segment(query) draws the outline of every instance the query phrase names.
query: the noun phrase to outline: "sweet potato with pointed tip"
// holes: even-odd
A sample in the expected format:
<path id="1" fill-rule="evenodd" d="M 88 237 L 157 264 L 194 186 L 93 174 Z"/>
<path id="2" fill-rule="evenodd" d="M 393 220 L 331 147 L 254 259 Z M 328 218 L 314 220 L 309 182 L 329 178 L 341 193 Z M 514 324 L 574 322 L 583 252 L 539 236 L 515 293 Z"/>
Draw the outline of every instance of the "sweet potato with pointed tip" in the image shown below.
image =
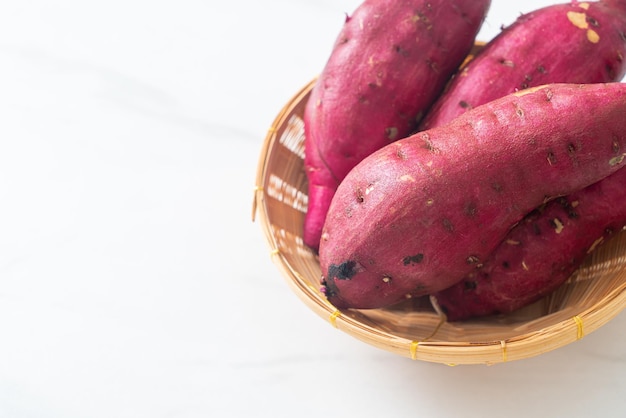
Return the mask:
<path id="1" fill-rule="evenodd" d="M 594 2 L 575 2 L 551 5 L 522 15 L 478 52 L 470 63 L 457 73 L 420 123 L 419 130 L 426 130 L 448 122 L 470 109 L 518 90 L 550 83 L 595 83 L 620 81 L 626 73 L 626 11 L 625 0 L 602 0 Z"/>
<path id="2" fill-rule="evenodd" d="M 458 283 L 433 295 L 451 322 L 482 316 L 511 312 L 538 300 L 558 288 L 578 269 L 589 253 L 626 225 L 626 170 L 621 170 L 584 189 L 541 206 L 528 215 L 508 233 L 505 239 L 481 266 L 471 272 Z"/>
<path id="3" fill-rule="evenodd" d="M 329 205 L 338 185 L 351 168 L 372 152 L 415 131 L 417 124 L 471 49 L 490 5 L 490 0 L 365 0 L 346 21 L 334 45 L 329 58 L 312 91 L 305 110 L 305 164 L 308 181 L 308 208 L 305 216 L 303 238 L 306 245 L 317 250 L 323 225 Z"/>
<path id="4" fill-rule="evenodd" d="M 336 192 L 329 210 L 319 251 L 323 285 L 330 302 L 338 308 L 378 308 L 388 306 L 407 298 L 434 293 L 451 286 L 487 259 L 506 235 L 511 227 L 544 201 L 575 192 L 600 180 L 622 167 L 626 148 L 626 83 L 580 85 L 554 84 L 509 95 L 471 110 L 447 124 L 395 142 L 368 156 L 347 175 Z"/>

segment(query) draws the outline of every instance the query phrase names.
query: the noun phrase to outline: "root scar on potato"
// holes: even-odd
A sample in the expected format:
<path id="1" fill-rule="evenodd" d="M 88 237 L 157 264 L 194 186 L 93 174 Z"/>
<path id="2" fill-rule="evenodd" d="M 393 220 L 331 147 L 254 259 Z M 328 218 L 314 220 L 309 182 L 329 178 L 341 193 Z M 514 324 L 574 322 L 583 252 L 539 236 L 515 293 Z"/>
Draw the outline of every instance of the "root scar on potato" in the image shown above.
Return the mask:
<path id="1" fill-rule="evenodd" d="M 626 154 L 622 154 L 622 155 L 614 157 L 609 160 L 609 165 L 611 166 L 615 166 L 621 164 L 626 156 Z"/>
<path id="2" fill-rule="evenodd" d="M 554 228 L 556 233 L 559 234 L 563 231 L 564 227 L 564 225 L 560 219 L 559 218 L 555 218 L 552 220 L 552 224 Z"/>
<path id="3" fill-rule="evenodd" d="M 424 254 L 420 253 L 412 256 L 408 256 L 403 259 L 403 264 L 406 266 L 411 265 L 418 264 L 422 262 L 424 258 Z"/>
<path id="4" fill-rule="evenodd" d="M 594 249 L 604 241 L 604 237 L 600 237 L 592 244 L 587 252 L 588 254 L 594 251 Z"/>

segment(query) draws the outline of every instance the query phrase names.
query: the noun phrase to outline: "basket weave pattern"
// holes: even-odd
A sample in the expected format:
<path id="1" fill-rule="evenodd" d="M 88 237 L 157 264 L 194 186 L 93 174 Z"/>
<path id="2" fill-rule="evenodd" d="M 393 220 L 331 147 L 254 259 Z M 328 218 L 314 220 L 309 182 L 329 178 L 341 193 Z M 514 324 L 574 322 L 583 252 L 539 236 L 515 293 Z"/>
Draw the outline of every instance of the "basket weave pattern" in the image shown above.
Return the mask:
<path id="1" fill-rule="evenodd" d="M 463 364 L 492 364 L 532 357 L 576 341 L 602 326 L 618 314 L 626 304 L 626 232 L 621 232 L 604 245 L 594 251 L 576 273 L 556 291 L 543 299 L 512 314 L 489 317 L 454 323 L 443 322 L 425 298 L 408 301 L 404 304 L 384 309 L 362 310 L 349 309 L 339 311 L 329 303 L 319 289 L 321 272 L 317 256 L 302 243 L 302 231 L 307 205 L 307 180 L 304 168 L 304 125 L 302 117 L 310 91 L 315 82 L 314 79 L 292 98 L 279 113 L 265 138 L 258 167 L 252 215 L 261 225 L 270 249 L 270 255 L 292 289 L 310 308 L 336 328 L 374 346 L 409 358 L 452 365 Z"/>

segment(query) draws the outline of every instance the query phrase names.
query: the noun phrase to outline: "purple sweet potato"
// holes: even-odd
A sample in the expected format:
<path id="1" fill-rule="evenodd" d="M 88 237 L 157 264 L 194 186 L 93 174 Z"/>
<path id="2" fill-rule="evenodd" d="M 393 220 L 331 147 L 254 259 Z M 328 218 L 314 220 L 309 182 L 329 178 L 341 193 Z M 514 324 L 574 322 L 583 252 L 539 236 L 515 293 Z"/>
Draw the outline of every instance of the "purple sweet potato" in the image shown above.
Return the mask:
<path id="1" fill-rule="evenodd" d="M 516 91 L 549 83 L 595 83 L 620 81 L 626 73 L 626 8 L 624 0 L 604 0 L 595 2 L 573 2 L 548 6 L 523 15 L 488 43 L 474 58 L 471 62 L 456 74 L 420 124 L 419 130 L 426 130 L 448 122 L 469 109 Z"/>
<path id="2" fill-rule="evenodd" d="M 508 233 L 505 239 L 481 266 L 471 272 L 458 283 L 433 295 L 449 320 L 454 321 L 494 314 L 509 313 L 538 300 L 558 288 L 578 269 L 589 253 L 626 225 L 626 170 L 620 169 L 615 173 L 596 183 L 570 195 L 553 200 L 530 213 Z"/>
<path id="3" fill-rule="evenodd" d="M 540 84 L 555 82 L 593 83 L 620 80 L 626 72 L 626 0 L 603 0 L 598 2 L 560 4 L 543 8 L 522 16 L 487 45 L 466 68 L 458 73 L 423 121 L 420 129 L 432 128 L 445 123 L 469 109 L 506 94 Z M 559 199 L 545 206 L 542 211 L 535 211 L 511 231 L 480 269 L 473 271 L 457 285 L 436 295 L 451 321 L 499 312 L 509 312 L 537 300 L 557 287 L 575 271 L 590 245 L 603 234 L 603 218 L 609 231 L 621 222 L 616 211 L 607 213 L 607 219 L 585 207 L 586 214 L 573 219 L 567 218 L 566 208 L 560 205 L 572 200 L 593 203 L 579 195 Z M 536 235 L 540 225 L 551 225 L 555 219 L 562 219 L 567 233 L 561 234 L 559 229 Z M 598 212 L 605 209 L 601 202 L 603 188 L 594 185 L 589 191 L 599 203 Z"/>
<path id="4" fill-rule="evenodd" d="M 626 144 L 626 83 L 602 83 L 581 85 L 555 84 L 511 94 L 473 109 L 445 125 L 412 135 L 388 145 L 367 157 L 346 176 L 335 194 L 328 213 L 319 252 L 323 287 L 330 302 L 338 308 L 376 308 L 388 306 L 407 298 L 435 293 L 453 285 L 487 259 L 504 238 L 511 227 L 544 201 L 573 193 L 606 177 L 623 166 Z"/>
<path id="5" fill-rule="evenodd" d="M 317 251 L 324 221 L 329 205 L 338 185 L 351 168 L 372 152 L 415 131 L 417 124 L 471 49 L 490 5 L 490 0 L 365 0 L 346 21 L 334 45 L 330 56 L 311 93 L 305 112 L 305 164 L 308 181 L 308 209 L 305 217 L 303 237 L 305 244 Z"/>

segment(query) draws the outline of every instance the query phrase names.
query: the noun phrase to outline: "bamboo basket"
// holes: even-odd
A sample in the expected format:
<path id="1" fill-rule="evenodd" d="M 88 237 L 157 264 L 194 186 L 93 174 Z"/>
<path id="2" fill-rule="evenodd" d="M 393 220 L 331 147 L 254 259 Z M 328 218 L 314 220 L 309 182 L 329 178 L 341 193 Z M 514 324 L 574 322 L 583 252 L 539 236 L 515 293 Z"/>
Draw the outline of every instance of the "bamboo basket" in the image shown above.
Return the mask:
<path id="1" fill-rule="evenodd" d="M 533 357 L 577 341 L 605 324 L 619 313 L 626 304 L 626 231 L 621 232 L 591 254 L 575 274 L 557 290 L 543 299 L 514 313 L 451 323 L 433 309 L 427 298 L 415 299 L 391 308 L 364 310 L 351 309 L 339 310 L 330 304 L 319 290 L 320 268 L 316 254 L 303 244 L 302 232 L 307 203 L 307 180 L 303 165 L 304 150 L 303 111 L 315 80 L 312 80 L 287 103 L 277 116 L 268 132 L 261 150 L 257 174 L 252 213 L 253 222 L 259 221 L 269 246 L 269 254 L 292 289 L 306 305 L 332 326 L 368 344 L 411 359 L 452 365 L 469 364 L 494 364 Z"/>

